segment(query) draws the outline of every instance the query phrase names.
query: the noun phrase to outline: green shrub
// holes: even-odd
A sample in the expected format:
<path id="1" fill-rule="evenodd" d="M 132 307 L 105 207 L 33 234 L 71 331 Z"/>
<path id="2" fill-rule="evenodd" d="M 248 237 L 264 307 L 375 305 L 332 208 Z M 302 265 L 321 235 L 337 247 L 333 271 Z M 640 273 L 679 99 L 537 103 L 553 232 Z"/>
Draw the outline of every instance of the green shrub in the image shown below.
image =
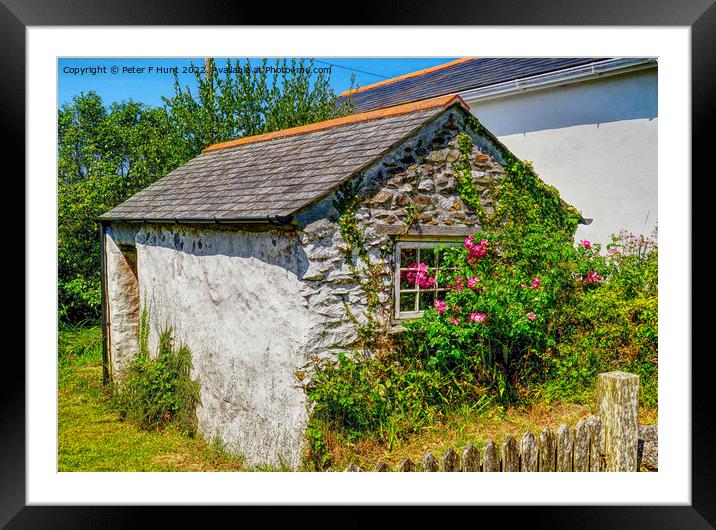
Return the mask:
<path id="1" fill-rule="evenodd" d="M 196 407 L 199 402 L 199 383 L 190 376 L 191 366 L 191 352 L 185 345 L 175 348 L 171 328 L 160 334 L 158 348 L 155 356 L 150 356 L 143 345 L 140 350 L 132 359 L 124 377 L 119 383 L 116 394 L 117 402 L 121 417 L 137 424 L 140 428 L 148 430 L 159 429 L 171 424 L 192 436 L 197 433 Z"/>
<path id="2" fill-rule="evenodd" d="M 579 213 L 562 201 L 556 191 L 536 177 L 530 164 L 508 159 L 504 176 L 493 189 L 496 206 L 488 215 L 479 203 L 467 154 L 473 146 L 469 136 L 461 134 L 458 140 L 463 157 L 455 163 L 461 198 L 479 215 L 484 232 L 467 238 L 462 247 L 437 248 L 433 263 L 440 262 L 440 272 L 434 277 L 428 266 L 408 268 L 406 281 L 450 287 L 422 317 L 404 325 L 408 330 L 402 351 L 381 352 L 371 357 L 341 355 L 336 362 L 321 362 L 307 387 L 315 427 L 309 439 L 315 466 L 326 465 L 325 429 L 331 429 L 353 441 L 364 435 L 380 438 L 389 445 L 403 436 L 433 422 L 439 416 L 460 407 L 479 408 L 495 400 L 500 405 L 526 403 L 536 398 L 582 401 L 590 397 L 598 372 L 620 369 L 641 375 L 641 402 L 651 406 L 657 404 L 657 368 L 658 250 L 655 240 L 623 234 L 614 238 L 604 254 L 600 246 L 584 240 L 573 244 Z"/>
<path id="3" fill-rule="evenodd" d="M 558 356 L 549 360 L 549 377 L 543 388 L 549 398 L 564 398 L 585 390 L 591 390 L 597 373 L 612 370 L 628 371 L 641 376 L 641 402 L 646 405 L 656 405 L 658 381 L 658 246 L 655 239 L 622 233 L 612 240 L 603 259 L 606 269 L 604 281 L 597 286 L 590 285 L 564 306 L 555 319 L 555 324 L 560 336 Z M 586 252 L 596 253 L 601 250 L 597 244 Z"/>

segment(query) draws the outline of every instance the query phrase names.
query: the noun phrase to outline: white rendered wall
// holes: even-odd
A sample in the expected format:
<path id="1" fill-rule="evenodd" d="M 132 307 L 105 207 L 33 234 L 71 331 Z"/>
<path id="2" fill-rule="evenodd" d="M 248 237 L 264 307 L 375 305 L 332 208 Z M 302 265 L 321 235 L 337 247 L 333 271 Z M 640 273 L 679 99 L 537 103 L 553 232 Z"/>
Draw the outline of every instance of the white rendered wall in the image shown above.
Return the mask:
<path id="1" fill-rule="evenodd" d="M 305 394 L 296 380 L 296 372 L 306 364 L 304 348 L 308 331 L 315 323 L 307 310 L 299 279 L 307 267 L 306 259 L 295 237 L 272 232 L 253 233 L 224 230 L 195 230 L 174 225 L 165 227 L 144 225 L 136 236 L 141 303 L 148 309 L 151 324 L 150 351 L 155 352 L 159 330 L 166 326 L 173 326 L 177 343 L 183 342 L 191 348 L 195 376 L 200 379 L 201 403 L 197 410 L 200 430 L 209 442 L 216 434 L 228 445 L 228 449 L 244 455 L 249 465 L 266 464 L 297 466 L 300 458 L 307 412 Z"/>
<path id="2" fill-rule="evenodd" d="M 592 225 L 579 225 L 576 238 L 605 243 L 610 240 L 610 235 L 623 229 L 636 233 L 651 234 L 657 221 L 657 68 L 645 70 L 485 101 L 468 101 L 474 115 L 519 158 L 532 161 L 537 172 L 544 181 L 556 187 L 565 200 L 580 210 L 585 218 L 593 218 Z"/>

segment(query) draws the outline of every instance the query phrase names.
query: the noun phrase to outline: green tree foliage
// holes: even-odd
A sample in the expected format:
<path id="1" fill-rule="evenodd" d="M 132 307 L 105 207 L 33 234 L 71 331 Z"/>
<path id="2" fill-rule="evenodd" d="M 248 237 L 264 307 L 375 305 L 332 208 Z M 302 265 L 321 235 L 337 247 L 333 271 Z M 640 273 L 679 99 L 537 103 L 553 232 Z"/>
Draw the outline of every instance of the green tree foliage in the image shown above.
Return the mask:
<path id="1" fill-rule="evenodd" d="M 348 103 L 336 106 L 336 97 L 330 86 L 330 76 L 323 73 L 312 74 L 313 61 L 277 59 L 271 64 L 266 58 L 259 62 L 233 60 L 227 59 L 222 66 L 217 66 L 215 60 L 209 59 L 203 68 L 194 68 L 196 87 L 193 92 L 189 86 L 182 87 L 176 78 L 174 96 L 163 98 L 176 131 L 183 141 L 184 156 L 187 160 L 200 153 L 206 146 L 231 139 L 265 133 L 322 121 L 349 113 L 352 109 Z"/>
<path id="2" fill-rule="evenodd" d="M 99 96 L 92 91 L 75 97 L 72 104 L 63 105 L 58 114 L 58 255 L 59 299 L 62 319 L 71 322 L 97 318 L 100 304 L 100 266 L 98 226 L 95 220 L 99 215 L 125 200 L 160 176 L 175 168 L 183 160 L 178 156 L 180 143 L 169 120 L 166 110 L 130 101 L 104 106 Z"/>
<path id="3" fill-rule="evenodd" d="M 309 459 L 315 467 L 326 466 L 330 456 L 325 454 L 324 440 L 315 437 L 329 430 L 352 441 L 370 435 L 387 443 L 431 423 L 433 418 L 462 406 L 479 407 L 493 400 L 500 405 L 530 403 L 535 398 L 581 401 L 593 390 L 598 372 L 620 369 L 641 375 L 642 404 L 657 404 L 658 298 L 658 248 L 655 240 L 625 233 L 615 237 L 603 253 L 601 245 L 584 240 L 573 243 L 579 213 L 562 201 L 556 191 L 537 178 L 529 164 L 508 159 L 505 176 L 493 190 L 498 204 L 491 215 L 475 205 L 483 230 L 467 238 L 461 246 L 437 248 L 431 263 L 440 263 L 440 270 L 425 266 L 423 281 L 449 287 L 420 318 L 408 323 L 403 351 L 385 351 L 372 356 L 352 355 L 320 363 L 306 388 L 313 405 Z M 467 205 L 477 202 L 469 160 L 463 158 L 455 163 L 461 196 Z M 464 154 L 473 147 L 468 136 L 460 135 L 460 147 Z"/>
<path id="4" fill-rule="evenodd" d="M 181 86 L 176 78 L 174 96 L 164 98 L 165 107 L 154 107 L 131 101 L 105 105 L 95 92 L 82 93 L 60 108 L 58 116 L 58 269 L 60 316 L 63 321 L 75 323 L 98 318 L 100 307 L 100 260 L 97 217 L 200 153 L 207 146 L 217 142 L 311 123 L 347 114 L 352 109 L 347 105 L 337 106 L 328 74 L 311 74 L 312 62 L 276 60 L 270 68 L 267 61 L 257 64 L 226 61 L 226 67 L 217 68 L 213 60 L 208 60 L 206 72 L 196 68 L 196 90 Z"/>

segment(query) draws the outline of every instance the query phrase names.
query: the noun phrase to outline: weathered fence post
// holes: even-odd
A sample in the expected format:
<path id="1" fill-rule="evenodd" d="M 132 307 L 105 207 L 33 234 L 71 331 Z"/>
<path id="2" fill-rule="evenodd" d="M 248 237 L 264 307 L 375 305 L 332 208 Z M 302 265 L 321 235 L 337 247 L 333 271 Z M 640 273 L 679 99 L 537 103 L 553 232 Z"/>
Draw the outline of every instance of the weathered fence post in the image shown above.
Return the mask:
<path id="1" fill-rule="evenodd" d="M 481 472 L 480 458 L 480 454 L 476 448 L 470 443 L 468 443 L 463 450 L 462 455 L 462 471 L 467 472 Z"/>
<path id="2" fill-rule="evenodd" d="M 424 472 L 438 472 L 438 463 L 434 456 L 428 451 L 424 456 L 422 460 L 422 467 Z"/>
<path id="3" fill-rule="evenodd" d="M 538 472 L 538 450 L 536 440 L 534 436 L 531 432 L 526 432 L 521 439 L 520 450 L 521 472 Z"/>
<path id="4" fill-rule="evenodd" d="M 440 461 L 441 471 L 448 472 L 455 472 L 460 471 L 460 459 L 456 452 L 450 447 L 449 447 L 442 456 Z"/>
<path id="5" fill-rule="evenodd" d="M 482 462 L 483 460 L 483 472 L 500 472 L 500 456 L 496 445 L 492 439 L 489 439 L 483 447 Z"/>
<path id="6" fill-rule="evenodd" d="M 571 433 L 568 426 L 564 424 L 561 424 L 556 431 L 556 443 L 557 447 L 556 466 L 556 471 L 561 472 L 571 472 L 573 465 L 573 443 Z"/>
<path id="7" fill-rule="evenodd" d="M 516 441 L 512 436 L 507 435 L 501 447 L 502 469 L 503 472 L 520 472 L 520 463 L 519 452 Z"/>
<path id="8" fill-rule="evenodd" d="M 399 472 L 414 472 L 416 471 L 416 467 L 415 465 L 410 458 L 404 458 L 399 464 L 397 468 L 398 473 Z"/>
<path id="9" fill-rule="evenodd" d="M 589 472 L 589 464 L 590 438 L 589 427 L 585 419 L 580 419 L 575 426 L 574 433 L 574 443 L 573 470 L 576 472 Z"/>
<path id="10" fill-rule="evenodd" d="M 599 374 L 598 383 L 599 414 L 604 426 L 604 444 L 606 456 L 606 471 L 637 471 L 638 423 L 638 401 L 639 379 L 637 375 L 619 371 Z"/>

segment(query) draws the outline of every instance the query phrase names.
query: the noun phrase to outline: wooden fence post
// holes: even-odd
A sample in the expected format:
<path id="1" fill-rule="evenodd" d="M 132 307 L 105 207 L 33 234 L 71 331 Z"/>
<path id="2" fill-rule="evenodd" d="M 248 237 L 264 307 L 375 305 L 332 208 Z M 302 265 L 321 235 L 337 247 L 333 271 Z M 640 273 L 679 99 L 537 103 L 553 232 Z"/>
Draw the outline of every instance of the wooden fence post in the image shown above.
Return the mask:
<path id="1" fill-rule="evenodd" d="M 422 460 L 422 470 L 425 472 L 438 472 L 438 463 L 434 456 L 428 451 L 424 456 Z"/>
<path id="2" fill-rule="evenodd" d="M 637 375 L 619 371 L 599 374 L 598 383 L 599 414 L 604 426 L 604 445 L 606 457 L 606 471 L 637 471 L 638 421 L 638 401 L 639 379 Z"/>
<path id="3" fill-rule="evenodd" d="M 468 443 L 463 450 L 462 455 L 462 471 L 467 472 L 481 472 L 480 455 L 478 450 L 470 443 Z"/>
<path id="4" fill-rule="evenodd" d="M 534 436 L 531 432 L 526 432 L 521 439 L 520 450 L 521 472 L 538 472 L 538 450 L 536 440 Z"/>
<path id="5" fill-rule="evenodd" d="M 483 472 L 500 472 L 500 456 L 496 445 L 492 439 L 489 439 L 483 448 L 482 460 L 483 462 Z"/>

